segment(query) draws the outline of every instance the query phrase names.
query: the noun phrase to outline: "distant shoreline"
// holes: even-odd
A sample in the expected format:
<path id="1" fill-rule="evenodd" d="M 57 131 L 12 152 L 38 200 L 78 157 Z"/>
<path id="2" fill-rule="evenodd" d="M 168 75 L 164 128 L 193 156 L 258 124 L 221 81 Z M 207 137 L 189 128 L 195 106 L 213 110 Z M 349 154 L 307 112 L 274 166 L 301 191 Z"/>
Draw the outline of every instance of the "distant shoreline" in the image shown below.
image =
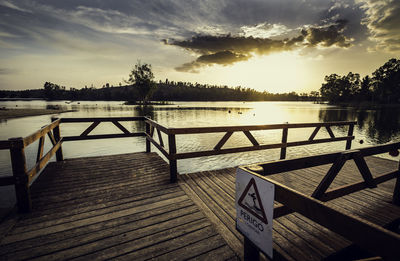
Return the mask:
<path id="1" fill-rule="evenodd" d="M 16 118 L 32 116 L 47 115 L 52 114 L 56 114 L 74 111 L 72 110 L 52 109 L 26 109 L 20 108 L 22 109 L 0 109 L 0 120 L 4 120 Z"/>

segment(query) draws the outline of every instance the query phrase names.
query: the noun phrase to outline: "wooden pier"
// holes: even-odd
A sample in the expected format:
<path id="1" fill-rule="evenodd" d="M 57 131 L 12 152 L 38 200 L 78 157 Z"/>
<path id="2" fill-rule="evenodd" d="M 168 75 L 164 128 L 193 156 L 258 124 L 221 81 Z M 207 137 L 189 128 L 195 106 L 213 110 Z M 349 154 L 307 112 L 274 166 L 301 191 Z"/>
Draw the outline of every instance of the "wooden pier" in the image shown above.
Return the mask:
<path id="1" fill-rule="evenodd" d="M 110 156 L 73 159 L 49 164 L 31 188 L 32 212 L 20 216 L 1 242 L 0 255 L 2 260 L 64 260 L 68 259 L 81 260 L 103 260 L 108 259 L 129 260 L 144 260 L 152 258 L 162 260 L 186 259 L 201 260 L 234 260 L 238 257 L 211 223 L 177 183 L 169 183 L 168 165 L 156 153 L 135 153 Z"/>
<path id="2" fill-rule="evenodd" d="M 13 163 L 13 176 L 0 178 L 0 185 L 15 184 L 20 214 L 11 215 L 0 226 L 0 260 L 90 260 L 120 259 L 129 260 L 236 260 L 245 258 L 243 236 L 235 229 L 235 168 L 177 175 L 177 160 L 181 159 L 272 148 L 281 148 L 281 159 L 286 158 L 286 147 L 328 142 L 346 141 L 346 149 L 350 149 L 354 124 L 345 122 L 198 128 L 168 128 L 144 117 L 125 118 L 63 119 L 56 120 L 39 131 L 27 137 L 0 142 L 0 149 L 10 149 Z M 343 236 L 340 230 L 328 228 L 306 217 L 279 203 L 275 202 L 274 225 L 274 260 L 342 260 L 356 253 L 355 258 L 378 258 L 375 253 L 382 253 L 381 249 L 389 249 L 386 258 L 399 257 L 392 242 L 400 242 L 400 236 L 388 230 L 397 231 L 400 223 L 400 173 L 397 162 L 372 156 L 384 152 L 395 154 L 400 147 L 400 143 L 368 149 L 315 156 L 298 160 L 284 160 L 247 167 L 253 171 L 265 174 L 272 181 L 325 202 L 326 207 L 338 210 L 345 215 L 365 220 L 368 228 L 372 227 L 371 235 L 359 230 L 353 233 L 366 238 L 372 237 L 375 230 L 382 234 L 371 254 L 364 250 L 369 240 L 356 243 L 358 238 Z M 63 159 L 61 146 L 63 142 L 75 140 L 113 138 L 146 137 L 146 152 L 72 159 Z M 182 153 L 177 150 L 175 135 L 226 132 L 214 148 L 208 151 Z M 249 131 L 282 129 L 282 144 L 260 144 Z M 93 122 L 80 136 L 62 137 L 59 126 L 63 123 Z M 222 148 L 234 131 L 241 131 L 254 146 L 226 149 Z M 39 139 L 37 163 L 31 170 L 26 170 L 24 148 Z M 118 134 L 89 135 L 102 121 L 111 122 L 124 133 Z M 292 128 L 313 128 L 308 140 L 287 142 L 288 132 Z M 145 121 L 146 132 L 130 132 L 119 121 Z M 331 126 L 349 126 L 347 136 L 339 137 L 332 132 Z M 47 135 L 54 146 L 45 154 L 43 150 L 43 142 Z M 327 128 L 328 138 L 314 139 L 321 128 Z M 158 154 L 150 152 L 152 143 L 168 160 L 169 165 Z M 57 162 L 49 163 L 38 177 L 39 172 L 53 155 L 57 155 Z M 168 138 L 164 144 L 163 132 Z M 336 219 L 329 222 L 335 224 Z"/>

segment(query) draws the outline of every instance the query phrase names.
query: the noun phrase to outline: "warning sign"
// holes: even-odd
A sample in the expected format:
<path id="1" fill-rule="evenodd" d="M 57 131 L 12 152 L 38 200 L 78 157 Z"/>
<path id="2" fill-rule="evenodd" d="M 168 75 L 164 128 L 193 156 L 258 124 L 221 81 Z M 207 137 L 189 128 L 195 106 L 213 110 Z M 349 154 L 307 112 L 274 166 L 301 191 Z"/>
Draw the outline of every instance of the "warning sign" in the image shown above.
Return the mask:
<path id="1" fill-rule="evenodd" d="M 260 199 L 260 195 L 257 188 L 254 178 L 251 178 L 250 181 L 239 199 L 238 204 L 257 218 L 263 222 L 263 223 L 268 224 L 268 222 L 262 202 Z"/>
<path id="2" fill-rule="evenodd" d="M 238 230 L 249 239 L 263 252 L 272 259 L 272 225 L 273 213 L 274 191 L 274 185 L 258 176 L 244 170 L 245 169 L 238 168 L 236 176 L 236 209 L 237 213 L 236 224 Z"/>

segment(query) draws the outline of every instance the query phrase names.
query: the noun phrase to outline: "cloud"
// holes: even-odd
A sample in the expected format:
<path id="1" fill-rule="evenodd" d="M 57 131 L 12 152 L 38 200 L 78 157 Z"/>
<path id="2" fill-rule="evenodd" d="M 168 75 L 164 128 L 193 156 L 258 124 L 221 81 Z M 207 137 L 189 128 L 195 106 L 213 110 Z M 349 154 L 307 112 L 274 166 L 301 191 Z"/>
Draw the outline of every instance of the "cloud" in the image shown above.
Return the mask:
<path id="1" fill-rule="evenodd" d="M 279 39 L 264 38 L 249 36 L 234 36 L 230 34 L 213 36 L 214 35 L 198 35 L 186 40 L 162 40 L 166 44 L 181 47 L 200 56 L 195 60 L 175 68 L 177 71 L 196 72 L 202 67 L 215 64 L 224 65 L 229 65 L 238 62 L 247 60 L 255 55 L 267 55 L 271 53 L 287 51 L 300 48 L 320 46 L 318 47 L 330 47 L 334 46 L 343 48 L 347 48 L 351 46 L 351 40 L 344 35 L 343 32 L 347 24 L 347 20 L 339 20 L 334 23 L 321 26 L 308 26 L 300 31 L 295 37 L 278 40 Z M 286 34 L 289 30 L 282 26 L 277 27 L 271 26 L 267 28 L 283 28 L 282 33 Z M 255 28 L 260 29 L 257 25 Z"/>
<path id="2" fill-rule="evenodd" d="M 365 16 L 363 20 L 362 19 L 362 24 L 366 25 L 369 31 L 370 35 L 370 39 L 376 43 L 375 50 L 385 50 L 390 52 L 399 51 L 400 49 L 400 1 L 397 0 L 391 1 L 359 0 L 360 1 L 356 1 L 361 4 L 361 8 L 365 9 Z"/>
<path id="3" fill-rule="evenodd" d="M 32 11 L 24 8 L 19 7 L 13 3 L 9 2 L 10 1 L 6 1 L 2 0 L 4 1 L 0 1 L 0 5 L 8 8 L 22 12 L 28 13 L 32 13 Z"/>
<path id="4" fill-rule="evenodd" d="M 251 56 L 240 54 L 238 54 L 231 51 L 225 50 L 227 51 L 222 51 L 210 54 L 208 54 L 202 55 L 192 62 L 184 64 L 175 68 L 177 71 L 184 72 L 188 72 L 197 73 L 199 68 L 206 65 L 217 64 L 224 65 L 224 66 L 235 63 L 240 61 L 244 61 L 248 60 Z"/>
<path id="5" fill-rule="evenodd" d="M 302 32 L 306 35 L 306 39 L 309 45 L 312 46 L 320 45 L 325 47 L 329 47 L 333 45 L 340 47 L 350 47 L 351 45 L 350 40 L 343 35 L 343 31 L 347 23 L 347 20 L 338 20 L 336 23 L 328 26 L 320 27 L 311 27 Z"/>

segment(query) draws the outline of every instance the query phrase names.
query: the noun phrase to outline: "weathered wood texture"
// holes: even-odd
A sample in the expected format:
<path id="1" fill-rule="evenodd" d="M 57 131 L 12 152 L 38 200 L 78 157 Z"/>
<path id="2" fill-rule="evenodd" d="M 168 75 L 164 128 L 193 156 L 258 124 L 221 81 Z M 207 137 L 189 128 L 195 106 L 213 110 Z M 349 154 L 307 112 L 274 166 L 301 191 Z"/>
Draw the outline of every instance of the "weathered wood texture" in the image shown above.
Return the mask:
<path id="1" fill-rule="evenodd" d="M 178 184 L 171 184 L 167 165 L 156 153 L 134 153 L 119 155 L 73 159 L 49 164 L 31 188 L 33 207 L 32 213 L 19 216 L 18 223 L 0 240 L 0 260 L 20 260 L 24 259 L 45 260 L 64 260 L 68 259 L 89 260 L 122 259 L 127 260 L 143 260 L 152 258 L 161 260 L 182 259 L 224 260 L 237 259 L 236 255 L 214 228 L 211 223 L 187 195 Z"/>
<path id="2" fill-rule="evenodd" d="M 236 213 L 234 205 L 235 193 L 235 168 L 180 175 L 180 183 L 208 217 L 212 221 L 228 243 L 239 255 L 243 257 L 243 236 L 235 230 L 235 217 Z M 297 213 L 293 213 L 274 219 L 274 231 L 273 235 L 274 245 L 274 254 L 278 259 L 297 260 L 320 260 L 350 245 L 351 242 L 305 217 Z M 377 188 L 367 189 L 327 202 L 327 204 L 340 209 L 345 213 L 365 219 L 380 226 L 384 226 L 396 219 L 400 218 L 400 207 L 391 203 L 396 180 L 393 179 L 387 182 L 379 184 Z M 329 169 L 332 164 L 291 171 L 267 176 L 270 178 L 308 195 L 311 195 Z M 329 188 L 334 189 L 344 185 L 363 181 L 356 164 L 352 161 L 347 161 Z M 366 161 L 371 171 L 373 177 L 397 169 L 398 162 L 374 157 L 367 157 Z M 275 208 L 280 204 L 275 203 Z"/>

